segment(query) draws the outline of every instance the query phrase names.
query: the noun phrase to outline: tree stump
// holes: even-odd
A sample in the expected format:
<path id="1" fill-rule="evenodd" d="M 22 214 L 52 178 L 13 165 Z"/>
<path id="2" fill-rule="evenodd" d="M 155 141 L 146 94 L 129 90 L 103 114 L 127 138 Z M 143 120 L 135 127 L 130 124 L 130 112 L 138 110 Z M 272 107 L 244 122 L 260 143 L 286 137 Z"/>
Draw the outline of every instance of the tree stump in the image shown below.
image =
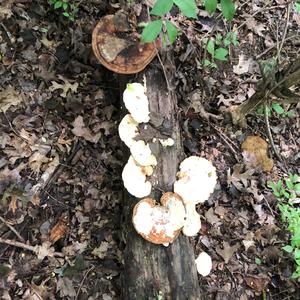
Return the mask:
<path id="1" fill-rule="evenodd" d="M 145 240 L 137 234 L 132 225 L 132 216 L 133 206 L 139 201 L 134 197 L 130 196 L 126 190 L 124 196 L 124 237 L 126 245 L 124 256 L 124 271 L 122 277 L 122 299 L 126 300 L 145 299 L 164 299 L 162 300 L 172 299 L 185 300 L 201 299 L 193 249 L 187 237 L 180 234 L 179 238 L 173 243 L 166 247 L 162 245 L 155 245 Z M 177 100 L 176 96 L 173 92 L 169 93 L 162 71 L 156 68 L 148 67 L 139 77 L 138 82 L 142 82 L 144 76 L 146 78 L 147 90 L 147 94 L 150 104 L 151 118 L 150 123 L 154 119 L 156 129 L 163 133 L 170 135 L 176 141 L 173 147 L 162 147 L 159 143 L 156 155 L 158 163 L 151 178 L 153 188 L 151 196 L 159 202 L 162 192 L 173 191 L 173 184 L 176 178 L 176 174 L 182 154 L 182 146 L 181 142 L 179 124 L 177 116 Z"/>

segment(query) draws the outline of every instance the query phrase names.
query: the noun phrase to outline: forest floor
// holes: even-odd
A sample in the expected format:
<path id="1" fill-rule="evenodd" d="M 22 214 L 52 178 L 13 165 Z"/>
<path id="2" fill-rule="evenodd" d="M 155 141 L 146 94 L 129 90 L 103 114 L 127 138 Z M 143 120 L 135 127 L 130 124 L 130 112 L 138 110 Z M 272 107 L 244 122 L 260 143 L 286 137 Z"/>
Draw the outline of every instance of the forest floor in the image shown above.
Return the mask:
<path id="1" fill-rule="evenodd" d="M 122 252 L 124 248 L 121 219 L 123 187 L 121 177 L 124 161 L 123 146 L 118 135 L 118 124 L 120 120 L 120 96 L 118 75 L 109 71 L 98 63 L 91 50 L 91 33 L 96 23 L 103 15 L 115 13 L 119 8 L 118 1 L 80 1 L 73 21 L 64 16 L 61 9 L 56 10 L 46 1 L 24 0 L 2 0 L 0 7 L 0 238 L 0 283 L 1 299 L 120 299 L 120 275 L 123 263 Z M 289 14 L 285 0 L 264 1 L 260 0 L 236 2 L 237 10 L 233 21 L 229 25 L 217 14 L 212 18 L 201 8 L 197 20 L 188 20 L 174 13 L 173 21 L 180 26 L 182 33 L 170 50 L 175 55 L 176 89 L 185 155 L 198 155 L 211 160 L 217 169 L 219 183 L 214 193 L 204 205 L 198 208 L 203 220 L 202 233 L 191 239 L 196 255 L 205 250 L 213 259 L 213 269 L 209 276 L 198 278 L 207 299 L 300 299 L 300 286 L 299 281 L 290 278 L 296 267 L 292 256 L 281 248 L 289 243 L 289 237 L 277 206 L 278 201 L 267 184 L 288 177 L 288 173 L 300 175 L 300 132 L 299 105 L 274 105 L 268 118 L 269 127 L 262 109 L 257 109 L 247 116 L 247 127 L 240 128 L 232 124 L 230 110 L 247 100 L 254 92 L 260 76 L 258 61 L 276 56 L 283 38 L 280 69 L 299 56 L 300 16 L 291 2 Z M 227 62 L 215 61 L 217 68 L 202 67 L 203 58 L 213 60 L 205 49 L 205 38 L 217 38 L 218 34 L 224 36 L 229 32 L 237 32 L 238 45 L 229 45 L 229 58 Z M 262 168 L 253 167 L 240 146 L 248 136 L 258 136 L 269 142 L 268 126 L 274 140 L 274 150 L 269 143 L 268 154 L 272 162 L 266 156 L 262 158 Z M 152 67 L 161 67 L 158 60 L 153 60 Z M 260 146 L 256 139 L 255 148 L 260 151 Z M 276 148 L 281 160 L 274 153 Z"/>

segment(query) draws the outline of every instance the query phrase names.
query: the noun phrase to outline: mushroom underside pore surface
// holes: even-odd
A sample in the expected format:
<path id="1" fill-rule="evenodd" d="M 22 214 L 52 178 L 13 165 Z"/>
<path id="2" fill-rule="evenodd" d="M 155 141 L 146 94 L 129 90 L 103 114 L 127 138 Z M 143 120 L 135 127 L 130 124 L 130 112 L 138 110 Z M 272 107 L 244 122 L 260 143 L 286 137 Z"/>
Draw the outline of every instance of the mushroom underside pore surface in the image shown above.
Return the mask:
<path id="1" fill-rule="evenodd" d="M 133 32 L 129 35 L 127 31 L 122 32 L 122 26 L 116 26 L 116 19 L 115 15 L 107 15 L 100 20 L 94 29 L 92 35 L 92 47 L 95 55 L 99 62 L 111 71 L 122 74 L 132 74 L 140 72 L 149 64 L 156 55 L 156 47 L 160 44 L 156 43 L 146 43 L 142 44 L 137 36 L 137 33 Z M 125 36 L 120 39 L 119 35 Z"/>

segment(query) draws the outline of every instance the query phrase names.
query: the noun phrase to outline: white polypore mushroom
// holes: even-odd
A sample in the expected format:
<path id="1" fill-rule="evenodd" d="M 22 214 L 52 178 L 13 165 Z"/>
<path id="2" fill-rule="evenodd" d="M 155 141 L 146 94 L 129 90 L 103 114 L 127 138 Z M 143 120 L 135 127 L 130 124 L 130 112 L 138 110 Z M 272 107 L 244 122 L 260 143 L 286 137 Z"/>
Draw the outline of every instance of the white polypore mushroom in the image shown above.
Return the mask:
<path id="1" fill-rule="evenodd" d="M 137 142 L 134 139 L 139 133 L 138 127 L 138 123 L 134 120 L 130 114 L 126 114 L 120 123 L 118 129 L 120 138 L 126 145 L 126 146 L 130 148 L 134 142 Z"/>
<path id="2" fill-rule="evenodd" d="M 191 156 L 184 160 L 180 165 L 180 170 L 177 174 L 178 180 L 174 184 L 174 192 L 178 194 L 182 197 L 184 204 L 195 204 L 203 202 L 208 199 L 210 195 L 214 190 L 216 184 L 217 178 L 215 167 L 213 166 L 211 162 L 203 158 L 195 156 Z"/>
<path id="3" fill-rule="evenodd" d="M 149 107 L 149 102 L 147 97 L 145 93 L 145 90 L 143 85 L 139 83 L 129 83 L 123 94 L 123 100 L 126 108 L 127 108 L 131 115 L 134 120 L 139 123 L 145 123 L 149 122 L 150 119 L 149 114 L 150 114 Z"/>
<path id="4" fill-rule="evenodd" d="M 131 154 L 136 162 L 140 165 L 143 166 L 155 166 L 157 165 L 157 161 L 155 156 L 151 153 L 151 150 L 148 143 L 147 145 L 143 140 L 138 140 L 140 141 L 136 141 L 131 145 L 130 150 Z"/>
<path id="5" fill-rule="evenodd" d="M 210 256 L 205 252 L 201 252 L 195 261 L 196 262 L 196 266 L 198 273 L 202 275 L 203 276 L 207 276 L 211 272 L 212 266 L 212 260 Z"/>
<path id="6" fill-rule="evenodd" d="M 144 166 L 139 166 L 135 161 L 132 156 L 130 156 L 128 161 L 123 170 L 122 175 L 124 186 L 130 194 L 138 198 L 140 198 L 148 196 L 151 192 L 152 184 L 148 181 L 146 181 L 146 176 L 150 176 L 152 174 L 153 170 L 151 166 L 143 167 Z"/>
<path id="7" fill-rule="evenodd" d="M 182 231 L 184 235 L 189 236 L 193 236 L 197 235 L 197 234 L 201 228 L 201 223 L 200 216 L 197 212 L 194 204 L 187 204 L 189 205 L 185 205 L 186 213 L 184 225 Z"/>
<path id="8" fill-rule="evenodd" d="M 155 199 L 149 198 L 145 198 L 139 201 L 135 206 L 133 212 L 133 219 L 132 217 L 133 224 L 137 232 L 145 239 L 153 243 L 167 245 L 168 243 L 172 243 L 179 234 L 184 223 L 185 213 L 184 206 L 180 197 L 174 193 L 168 192 L 161 197 L 161 205 L 156 205 Z"/>

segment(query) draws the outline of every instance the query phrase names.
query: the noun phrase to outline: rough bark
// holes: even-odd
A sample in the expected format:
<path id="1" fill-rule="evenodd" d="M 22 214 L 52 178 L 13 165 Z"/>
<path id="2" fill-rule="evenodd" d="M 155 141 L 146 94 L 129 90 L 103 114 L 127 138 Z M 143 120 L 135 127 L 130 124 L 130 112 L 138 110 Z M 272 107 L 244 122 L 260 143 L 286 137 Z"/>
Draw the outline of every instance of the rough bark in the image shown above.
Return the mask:
<path id="1" fill-rule="evenodd" d="M 124 229 L 124 237 L 126 245 L 124 256 L 124 270 L 122 278 L 122 299 L 126 300 L 143 299 L 172 299 L 185 300 L 201 299 L 199 286 L 195 264 L 193 249 L 188 239 L 182 235 L 172 244 L 167 247 L 160 245 L 155 245 L 146 241 L 136 233 L 131 223 L 132 209 L 138 200 L 124 191 L 124 215 L 126 227 Z M 147 85 L 147 93 L 150 103 L 150 109 L 155 125 L 153 125 L 160 133 L 169 134 L 175 141 L 175 146 L 164 148 L 160 145 L 157 146 L 156 155 L 158 162 L 152 177 L 153 189 L 153 195 L 158 202 L 163 191 L 172 191 L 182 151 L 182 147 L 180 139 L 179 123 L 177 117 L 177 99 L 174 93 L 169 93 L 161 70 L 151 68 L 144 71 L 143 74 L 146 79 Z M 141 82 L 142 78 L 141 76 L 138 81 Z"/>

